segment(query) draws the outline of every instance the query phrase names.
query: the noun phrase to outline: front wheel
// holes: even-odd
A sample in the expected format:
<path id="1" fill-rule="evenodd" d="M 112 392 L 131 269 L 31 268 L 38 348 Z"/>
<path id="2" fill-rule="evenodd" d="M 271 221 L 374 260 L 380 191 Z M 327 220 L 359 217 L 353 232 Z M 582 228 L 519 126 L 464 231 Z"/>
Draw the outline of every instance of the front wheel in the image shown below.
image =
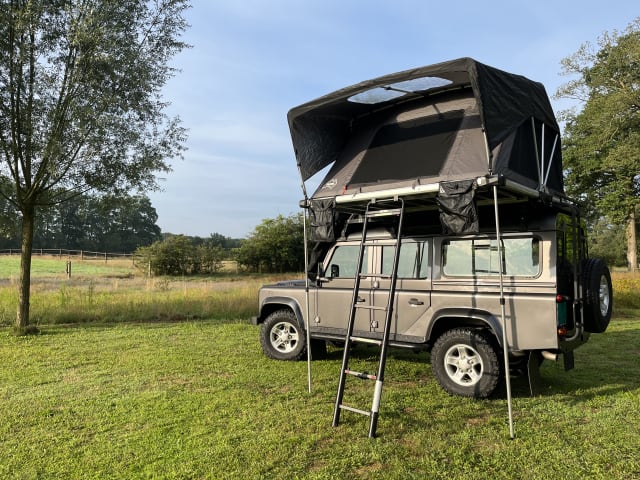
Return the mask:
<path id="1" fill-rule="evenodd" d="M 466 397 L 485 398 L 491 395 L 497 386 L 501 375 L 501 366 L 496 344 L 489 335 L 483 331 L 464 328 L 448 330 L 437 339 L 432 349 L 431 356 L 432 370 L 440 386 L 448 393 Z"/>
<path id="2" fill-rule="evenodd" d="M 279 360 L 300 360 L 306 352 L 305 343 L 304 332 L 300 327 L 294 313 L 288 309 L 281 309 L 272 313 L 267 317 L 262 325 L 260 335 L 260 341 L 264 352 L 268 357 Z"/>

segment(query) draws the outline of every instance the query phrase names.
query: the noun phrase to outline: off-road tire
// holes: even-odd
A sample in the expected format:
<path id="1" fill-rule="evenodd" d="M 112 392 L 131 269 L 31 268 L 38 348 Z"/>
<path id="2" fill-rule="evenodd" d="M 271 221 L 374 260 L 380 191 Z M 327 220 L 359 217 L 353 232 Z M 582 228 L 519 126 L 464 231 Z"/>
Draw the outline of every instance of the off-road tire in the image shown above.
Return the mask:
<path id="1" fill-rule="evenodd" d="M 610 271 L 604 261 L 598 258 L 592 258 L 584 261 L 583 266 L 584 311 L 584 324 L 586 332 L 597 333 L 603 333 L 608 327 L 611 317 L 613 305 L 613 295 Z"/>
<path id="2" fill-rule="evenodd" d="M 494 392 L 502 375 L 502 368 L 499 359 L 498 346 L 489 333 L 483 330 L 464 328 L 457 328 L 445 332 L 436 341 L 431 352 L 431 362 L 433 373 L 441 387 L 450 394 L 475 398 L 487 398 Z"/>
<path id="3" fill-rule="evenodd" d="M 260 343 L 265 354 L 272 359 L 283 360 L 299 360 L 306 354 L 305 335 L 305 331 L 301 328 L 295 315 L 290 309 L 281 309 L 272 313 L 266 318 L 261 327 L 260 334 Z"/>

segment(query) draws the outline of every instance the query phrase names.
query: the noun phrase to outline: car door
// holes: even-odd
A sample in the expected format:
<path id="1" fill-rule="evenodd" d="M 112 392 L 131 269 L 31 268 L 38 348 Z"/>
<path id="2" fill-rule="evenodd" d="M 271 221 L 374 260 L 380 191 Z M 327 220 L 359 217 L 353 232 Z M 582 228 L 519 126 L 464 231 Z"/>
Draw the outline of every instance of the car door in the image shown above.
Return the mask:
<path id="1" fill-rule="evenodd" d="M 431 281 L 432 243 L 430 239 L 405 239 L 401 245 L 395 296 L 391 327 L 391 339 L 401 341 L 412 341 L 411 337 L 418 337 L 423 338 L 426 334 L 426 320 L 424 314 L 430 308 L 431 294 Z M 380 258 L 376 263 L 379 267 L 380 276 L 374 278 L 372 282 L 373 305 L 386 308 L 388 301 L 395 245 L 382 241 L 375 251 L 375 256 Z M 376 332 L 383 333 L 386 311 L 375 310 L 373 325 Z"/>
<path id="2" fill-rule="evenodd" d="M 324 275 L 320 287 L 315 290 L 316 300 L 315 330 L 324 333 L 344 335 L 347 325 L 351 308 L 360 242 L 339 243 L 328 255 L 323 265 Z M 372 317 L 372 311 L 368 309 L 357 309 L 354 327 L 354 331 L 369 331 Z M 358 299 L 358 305 L 371 305 L 372 301 L 371 283 L 372 279 L 368 277 L 361 278 Z M 370 247 L 366 246 L 364 253 L 362 267 L 362 273 L 368 273 L 372 271 Z"/>

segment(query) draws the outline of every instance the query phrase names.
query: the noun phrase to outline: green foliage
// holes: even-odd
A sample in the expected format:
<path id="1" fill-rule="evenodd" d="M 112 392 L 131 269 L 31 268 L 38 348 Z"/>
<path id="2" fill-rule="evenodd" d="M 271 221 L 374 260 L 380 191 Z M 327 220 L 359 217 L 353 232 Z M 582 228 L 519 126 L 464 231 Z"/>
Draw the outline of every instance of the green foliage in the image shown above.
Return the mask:
<path id="1" fill-rule="evenodd" d="M 187 0 L 170 0 L 161 2 L 78 0 L 51 1 L 45 0 L 18 0 L 10 3 L 3 2 L 0 14 L 0 114 L 7 121 L 0 122 L 0 176 L 12 179 L 11 188 L 1 192 L 22 211 L 25 205 L 45 205 L 65 198 L 65 192 L 92 189 L 114 191 L 155 186 L 154 172 L 170 170 L 165 160 L 180 153 L 185 135 L 177 120 L 166 117 L 166 103 L 161 98 L 161 89 L 174 72 L 168 61 L 186 45 L 177 39 L 187 26 L 182 14 L 188 6 Z"/>
<path id="2" fill-rule="evenodd" d="M 564 73 L 576 77 L 558 90 L 557 96 L 576 99 L 583 103 L 582 111 L 563 112 L 566 123 L 563 151 L 564 165 L 567 171 L 566 185 L 570 195 L 586 202 L 595 217 L 606 216 L 615 224 L 625 223 L 640 204 L 640 175 L 638 169 L 640 155 L 640 44 L 640 17 L 623 32 L 605 33 L 599 40 L 597 48 L 587 42 L 573 55 L 563 60 Z"/>
<path id="3" fill-rule="evenodd" d="M 190 238 L 183 235 L 172 235 L 147 247 L 141 247 L 136 250 L 137 266 L 144 271 L 150 270 L 153 275 L 178 275 L 209 274 L 218 272 L 222 267 L 222 262 L 225 258 L 226 254 L 223 248 L 212 243 L 195 244 Z"/>
<path id="4" fill-rule="evenodd" d="M 304 217 L 300 214 L 286 216 L 280 215 L 274 219 L 264 219 L 254 230 L 242 244 L 237 253 L 237 261 L 252 271 L 269 272 L 304 271 L 304 251 L 303 226 Z"/>
<path id="5" fill-rule="evenodd" d="M 85 194 L 70 198 L 66 202 L 41 209 L 36 218 L 33 248 L 60 248 L 106 252 L 131 253 L 139 246 L 148 245 L 161 238 L 160 228 L 156 224 L 158 216 L 148 197 L 144 195 L 131 195 L 124 193 L 119 195 L 106 195 L 98 196 Z M 11 230 L 7 231 L 4 237 L 0 236 L 0 248 L 5 248 L 20 249 L 20 232 L 14 221 Z M 0 197 L 0 213 L 3 205 L 13 211 L 13 220 L 20 215 L 7 201 Z"/>
<path id="6" fill-rule="evenodd" d="M 589 257 L 598 257 L 604 259 L 610 267 L 626 267 L 627 263 L 625 245 L 625 226 L 612 224 L 605 218 L 599 218 L 593 225 L 589 233 Z"/>

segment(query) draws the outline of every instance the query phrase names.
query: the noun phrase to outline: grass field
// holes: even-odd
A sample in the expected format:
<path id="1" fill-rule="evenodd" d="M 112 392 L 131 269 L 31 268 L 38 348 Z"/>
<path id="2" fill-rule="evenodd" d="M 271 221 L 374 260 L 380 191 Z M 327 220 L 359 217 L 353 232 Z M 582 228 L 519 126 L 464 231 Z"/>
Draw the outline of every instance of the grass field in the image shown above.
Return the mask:
<path id="1" fill-rule="evenodd" d="M 68 279 L 66 273 L 66 258 L 48 257 L 34 257 L 32 265 L 31 324 L 43 325 L 78 323 L 101 323 L 204 319 L 246 319 L 255 314 L 257 306 L 257 290 L 263 283 L 277 280 L 285 277 L 260 275 L 255 276 L 241 275 L 227 271 L 213 277 L 158 277 L 148 278 L 134 267 L 131 260 L 72 260 L 72 276 Z M 17 299 L 17 286 L 19 275 L 19 257 L 0 256 L 0 325 L 10 325 L 15 322 Z"/>
<path id="2" fill-rule="evenodd" d="M 576 370 L 566 373 L 556 364 L 543 365 L 544 392 L 536 398 L 528 398 L 523 380 L 513 380 L 516 440 L 509 440 L 504 394 L 482 402 L 447 395 L 437 385 L 429 369 L 427 354 L 395 352 L 389 358 L 377 440 L 368 439 L 366 418 L 343 413 L 341 426 L 330 427 L 341 352 L 332 350 L 328 359 L 313 362 L 313 392 L 307 393 L 306 364 L 267 360 L 260 352 L 257 328 L 246 323 L 213 321 L 97 326 L 50 327 L 40 336 L 16 337 L 0 332 L 0 478 L 169 478 L 254 479 L 287 478 L 331 479 L 382 478 L 400 479 L 503 478 L 556 479 L 640 479 L 640 377 L 636 374 L 640 358 L 640 320 L 614 320 L 607 334 L 596 337 L 576 354 Z M 351 402 L 365 406 L 370 402 L 370 383 L 355 383 L 348 390 Z M 365 348 L 356 353 L 357 360 L 366 362 L 371 352 Z"/>
<path id="3" fill-rule="evenodd" d="M 42 318 L 40 336 L 15 337 L 8 328 L 0 328 L 0 478 L 94 479 L 149 478 L 268 479 L 275 478 L 342 479 L 455 479 L 459 478 L 596 479 L 640 479 L 640 375 L 640 311 L 634 305 L 638 278 L 631 275 L 615 276 L 616 293 L 625 296 L 607 332 L 592 339 L 576 352 L 576 369 L 565 373 L 560 364 L 543 363 L 542 372 L 544 389 L 538 397 L 529 397 L 524 379 L 513 379 L 516 440 L 509 439 L 504 387 L 491 399 L 480 401 L 449 396 L 440 389 L 430 371 L 429 355 L 394 350 L 388 361 L 377 440 L 367 439 L 367 418 L 344 412 L 339 427 L 330 427 L 342 352 L 330 349 L 328 359 L 313 361 L 313 391 L 308 394 L 305 362 L 280 362 L 267 359 L 260 351 L 258 329 L 248 323 L 259 279 L 242 280 L 232 277 L 194 281 L 155 279 L 156 285 L 141 277 L 110 274 L 83 279 L 78 286 L 57 282 L 48 275 L 36 276 L 34 296 L 53 319 L 76 301 L 95 306 L 100 315 L 142 309 L 143 297 L 151 302 L 177 295 L 147 320 L 126 321 L 125 317 L 59 326 Z M 186 297 L 217 310 L 226 297 L 250 298 L 251 306 L 243 313 L 190 317 L 164 318 L 173 301 Z M 350 381 L 345 402 L 367 408 L 371 400 L 371 382 Z M 364 366 L 377 358 L 373 350 L 360 346 L 353 358 Z M 0 296 L 15 289 L 9 285 L 0 288 Z M 241 296 L 233 292 L 248 288 Z M 69 294 L 60 294 L 62 284 Z"/>

